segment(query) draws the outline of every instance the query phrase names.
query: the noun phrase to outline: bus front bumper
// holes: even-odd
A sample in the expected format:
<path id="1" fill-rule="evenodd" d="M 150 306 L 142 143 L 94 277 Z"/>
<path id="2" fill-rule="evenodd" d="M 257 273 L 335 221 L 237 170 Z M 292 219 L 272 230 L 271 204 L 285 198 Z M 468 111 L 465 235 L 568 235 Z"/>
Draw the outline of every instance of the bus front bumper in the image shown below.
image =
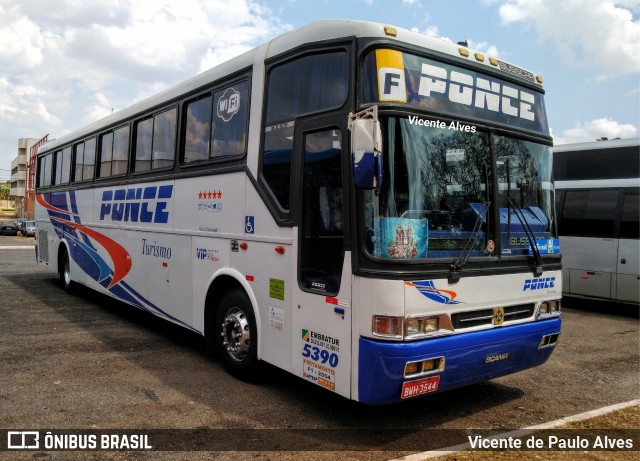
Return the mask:
<path id="1" fill-rule="evenodd" d="M 528 323 L 411 342 L 383 342 L 361 337 L 359 341 L 359 362 L 358 401 L 373 405 L 399 402 L 405 399 L 445 391 L 498 377 L 543 364 L 554 350 L 561 327 L 560 317 Z M 445 360 L 443 369 L 415 376 L 405 375 L 405 367 L 407 363 L 427 361 L 431 359 L 441 360 Z"/>

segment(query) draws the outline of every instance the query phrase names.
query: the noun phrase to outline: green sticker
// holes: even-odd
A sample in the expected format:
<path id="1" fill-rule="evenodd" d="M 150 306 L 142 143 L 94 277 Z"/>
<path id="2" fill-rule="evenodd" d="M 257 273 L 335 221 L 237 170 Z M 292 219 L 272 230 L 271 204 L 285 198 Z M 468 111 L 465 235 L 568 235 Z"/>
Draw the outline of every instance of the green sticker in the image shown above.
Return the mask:
<path id="1" fill-rule="evenodd" d="M 285 296 L 285 284 L 284 280 L 269 278 L 269 296 L 274 299 L 284 300 Z"/>

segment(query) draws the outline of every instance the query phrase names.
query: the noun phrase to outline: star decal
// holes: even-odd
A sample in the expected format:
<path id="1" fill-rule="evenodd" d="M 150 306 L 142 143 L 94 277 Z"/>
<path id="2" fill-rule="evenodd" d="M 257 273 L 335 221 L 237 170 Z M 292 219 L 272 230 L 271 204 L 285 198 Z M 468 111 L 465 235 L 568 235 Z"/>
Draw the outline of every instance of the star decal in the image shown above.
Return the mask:
<path id="1" fill-rule="evenodd" d="M 203 191 L 199 191 L 198 194 L 198 199 L 201 200 L 214 199 L 218 199 L 218 200 L 222 199 L 223 194 L 222 191 L 218 190 L 207 190 Z"/>

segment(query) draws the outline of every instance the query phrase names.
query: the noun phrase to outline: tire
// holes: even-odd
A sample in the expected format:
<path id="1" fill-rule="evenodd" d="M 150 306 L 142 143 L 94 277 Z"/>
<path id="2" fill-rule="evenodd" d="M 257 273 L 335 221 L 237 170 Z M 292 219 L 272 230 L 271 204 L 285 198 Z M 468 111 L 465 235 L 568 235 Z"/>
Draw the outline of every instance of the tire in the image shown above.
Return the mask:
<path id="1" fill-rule="evenodd" d="M 59 263 L 59 279 L 62 287 L 67 293 L 71 293 L 74 288 L 74 283 L 71 278 L 70 259 L 68 253 L 65 248 L 62 252 L 61 257 Z"/>
<path id="2" fill-rule="evenodd" d="M 259 373 L 259 361 L 257 357 L 257 331 L 255 318 L 251 304 L 245 292 L 239 289 L 232 289 L 224 294 L 219 303 L 216 312 L 214 326 L 211 330 L 214 336 L 217 353 L 229 373 L 236 378 L 246 381 L 256 381 Z"/>

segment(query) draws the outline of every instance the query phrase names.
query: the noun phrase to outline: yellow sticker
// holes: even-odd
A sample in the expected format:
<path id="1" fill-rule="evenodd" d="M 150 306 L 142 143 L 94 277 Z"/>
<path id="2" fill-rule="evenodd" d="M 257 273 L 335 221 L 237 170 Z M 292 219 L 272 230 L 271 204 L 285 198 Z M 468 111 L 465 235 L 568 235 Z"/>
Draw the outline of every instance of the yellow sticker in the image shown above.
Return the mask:
<path id="1" fill-rule="evenodd" d="M 504 308 L 500 307 L 501 308 L 494 308 L 493 311 L 493 315 L 492 324 L 496 326 L 502 325 L 504 321 Z"/>
<path id="2" fill-rule="evenodd" d="M 378 49 L 376 52 L 376 57 L 378 80 L 379 97 L 378 98 L 380 102 L 407 102 L 407 97 L 403 58 L 402 52 L 394 50 L 384 49 Z"/>
<path id="3" fill-rule="evenodd" d="M 269 278 L 269 296 L 274 299 L 283 300 L 285 299 L 285 281 L 279 279 Z"/>

